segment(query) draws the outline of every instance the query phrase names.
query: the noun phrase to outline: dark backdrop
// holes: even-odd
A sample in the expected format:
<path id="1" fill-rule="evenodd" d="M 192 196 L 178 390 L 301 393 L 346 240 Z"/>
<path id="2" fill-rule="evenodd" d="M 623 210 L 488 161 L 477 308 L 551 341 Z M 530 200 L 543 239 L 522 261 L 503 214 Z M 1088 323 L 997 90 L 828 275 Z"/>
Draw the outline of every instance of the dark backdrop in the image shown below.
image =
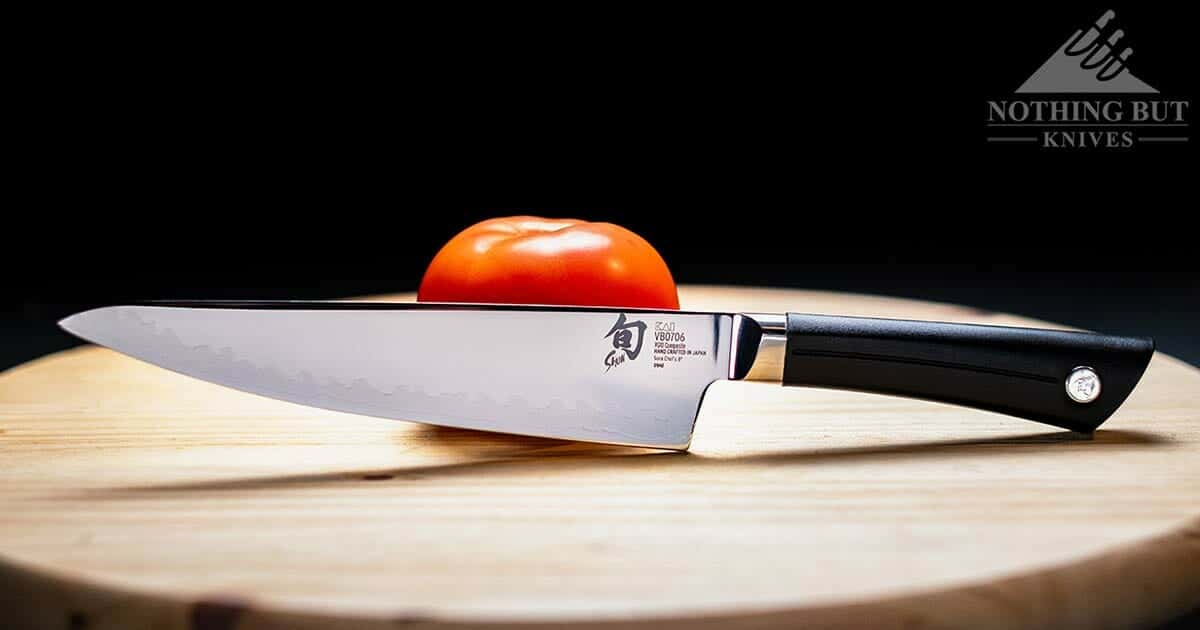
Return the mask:
<path id="1" fill-rule="evenodd" d="M 22 102 L 30 105 L 30 139 L 11 174 L 15 191 L 2 211 L 6 265 L 0 367 L 73 343 L 51 325 L 56 318 L 87 305 L 142 298 L 333 297 L 415 288 L 424 266 L 445 239 L 481 217 L 523 212 L 612 220 L 642 233 L 662 251 L 679 281 L 791 286 L 876 292 L 954 301 L 1114 332 L 1156 335 L 1162 349 L 1200 363 L 1193 331 L 1200 305 L 1200 280 L 1195 259 L 1195 142 L 1122 150 L 1055 150 L 985 143 L 986 100 L 1007 97 L 1069 34 L 1095 20 L 1106 5 L 813 8 L 782 14 L 611 9 L 577 13 L 464 10 L 450 17 L 411 13 L 377 16 L 187 16 L 166 29 L 133 29 L 111 37 L 84 25 L 79 46 L 47 47 Z M 1135 52 L 1130 68 L 1168 97 L 1195 99 L 1191 25 L 1177 7 L 1112 4 Z"/>
<path id="2" fill-rule="evenodd" d="M 617 221 L 647 236 L 664 254 L 680 281 L 819 287 L 947 299 L 1113 330 L 1159 334 L 1165 349 L 1197 359 L 1189 339 L 1199 291 L 1194 257 L 1195 143 L 1112 150 L 1051 150 L 984 143 L 985 100 L 1007 97 L 1067 35 L 1095 20 L 1105 6 L 981 6 L 974 8 L 806 8 L 804 13 L 729 15 L 619 11 L 572 15 L 509 11 L 437 17 L 415 13 L 341 21 L 327 16 L 276 19 L 268 35 L 252 15 L 223 21 L 216 40 L 205 16 L 84 46 L 43 51 L 51 67 L 28 93 L 35 133 L 12 179 L 29 194 L 11 197 L 4 214 L 9 288 L 4 294 L 7 363 L 66 342 L 48 324 L 66 311 L 93 303 L 152 297 L 316 297 L 411 289 L 440 242 L 478 218 L 521 211 Z M 1188 21 L 1168 6 L 1113 5 L 1136 53 L 1131 64 L 1139 76 L 1172 97 L 1192 99 L 1195 88 Z"/>
<path id="3" fill-rule="evenodd" d="M 43 53 L 49 64 L 28 92 L 34 134 L 12 179 L 28 193 L 10 198 L 3 216 L 7 269 L 0 365 L 11 365 L 73 342 L 52 327 L 55 318 L 88 305 L 141 298 L 332 297 L 415 288 L 424 266 L 444 240 L 479 218 L 521 212 L 616 221 L 641 233 L 659 248 L 681 282 L 735 283 L 867 291 L 954 301 L 1121 333 L 1154 334 L 1166 351 L 1200 363 L 1192 332 L 1200 306 L 1200 274 L 1195 273 L 1195 143 L 1143 146 L 1127 150 L 1055 150 L 985 143 L 986 100 L 1007 97 L 1069 34 L 1096 19 L 1107 6 L 811 8 L 791 13 L 710 14 L 623 9 L 578 14 L 482 10 L 446 17 L 414 13 L 340 19 L 329 16 L 192 16 L 167 30 L 145 30 Z M 1139 76 L 1173 98 L 1192 99 L 1196 91 L 1190 25 L 1177 8 L 1112 4 L 1136 54 L 1130 64 Z"/>

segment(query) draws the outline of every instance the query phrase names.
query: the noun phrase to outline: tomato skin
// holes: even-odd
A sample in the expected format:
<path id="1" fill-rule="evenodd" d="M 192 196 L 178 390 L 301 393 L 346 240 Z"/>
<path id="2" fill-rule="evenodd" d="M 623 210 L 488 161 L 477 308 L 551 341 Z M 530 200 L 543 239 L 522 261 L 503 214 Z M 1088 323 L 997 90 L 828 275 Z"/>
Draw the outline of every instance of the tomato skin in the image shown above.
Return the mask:
<path id="1" fill-rule="evenodd" d="M 418 301 L 603 306 L 668 309 L 679 309 L 676 286 L 665 261 L 644 238 L 620 226 L 608 223 L 593 223 L 572 219 L 548 219 L 530 216 L 516 216 L 486 220 L 465 229 L 444 245 L 428 266 L 418 292 Z"/>

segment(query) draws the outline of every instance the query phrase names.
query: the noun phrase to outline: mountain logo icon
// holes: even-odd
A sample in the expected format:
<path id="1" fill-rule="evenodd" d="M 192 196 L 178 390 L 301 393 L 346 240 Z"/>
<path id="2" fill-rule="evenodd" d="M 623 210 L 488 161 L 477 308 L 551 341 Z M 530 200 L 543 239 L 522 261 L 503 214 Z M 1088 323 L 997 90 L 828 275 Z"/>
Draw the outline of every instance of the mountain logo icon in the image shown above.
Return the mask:
<path id="1" fill-rule="evenodd" d="M 1106 28 L 1115 16 L 1115 12 L 1109 9 L 1092 25 L 1086 30 L 1078 30 L 1036 71 L 1017 89 L 1016 93 L 1158 93 L 1158 91 L 1133 75 L 1127 68 L 1127 63 L 1133 52 L 1133 48 L 1119 44 L 1125 33 L 1119 28 L 1108 32 Z"/>

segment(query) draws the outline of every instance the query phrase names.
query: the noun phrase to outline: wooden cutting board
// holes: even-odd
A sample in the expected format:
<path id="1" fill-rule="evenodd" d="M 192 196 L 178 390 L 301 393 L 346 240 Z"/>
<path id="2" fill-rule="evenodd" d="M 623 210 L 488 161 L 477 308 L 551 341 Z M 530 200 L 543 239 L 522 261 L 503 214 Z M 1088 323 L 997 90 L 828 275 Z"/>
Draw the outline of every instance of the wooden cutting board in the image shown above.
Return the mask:
<path id="1" fill-rule="evenodd" d="M 467 432 L 323 411 L 239 393 L 168 372 L 99 348 L 82 346 L 0 373 L 0 628 L 456 628 L 574 621 L 657 629 L 798 626 L 945 626 L 1042 628 L 1152 624 L 1200 605 L 1200 372 L 1169 356 L 1156 355 L 1138 390 L 1092 438 L 990 413 L 897 398 L 742 383 L 717 383 L 706 396 L 690 454 L 681 454 Z M 685 307 L 694 309 L 816 312 L 1030 325 L 1017 317 L 940 304 L 816 292 L 690 287 L 681 291 Z"/>

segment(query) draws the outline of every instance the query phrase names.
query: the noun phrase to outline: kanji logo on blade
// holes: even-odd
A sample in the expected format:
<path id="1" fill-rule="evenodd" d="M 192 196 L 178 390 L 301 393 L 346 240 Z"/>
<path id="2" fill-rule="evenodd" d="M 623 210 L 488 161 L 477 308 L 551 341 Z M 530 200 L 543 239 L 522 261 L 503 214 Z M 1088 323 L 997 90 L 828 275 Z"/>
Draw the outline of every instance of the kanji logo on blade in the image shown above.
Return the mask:
<path id="1" fill-rule="evenodd" d="M 612 350 L 605 356 L 604 363 L 606 372 L 615 366 L 625 362 L 635 360 L 641 352 L 647 325 L 639 320 L 629 320 L 625 314 L 621 313 L 616 321 L 604 338 L 612 340 Z"/>

